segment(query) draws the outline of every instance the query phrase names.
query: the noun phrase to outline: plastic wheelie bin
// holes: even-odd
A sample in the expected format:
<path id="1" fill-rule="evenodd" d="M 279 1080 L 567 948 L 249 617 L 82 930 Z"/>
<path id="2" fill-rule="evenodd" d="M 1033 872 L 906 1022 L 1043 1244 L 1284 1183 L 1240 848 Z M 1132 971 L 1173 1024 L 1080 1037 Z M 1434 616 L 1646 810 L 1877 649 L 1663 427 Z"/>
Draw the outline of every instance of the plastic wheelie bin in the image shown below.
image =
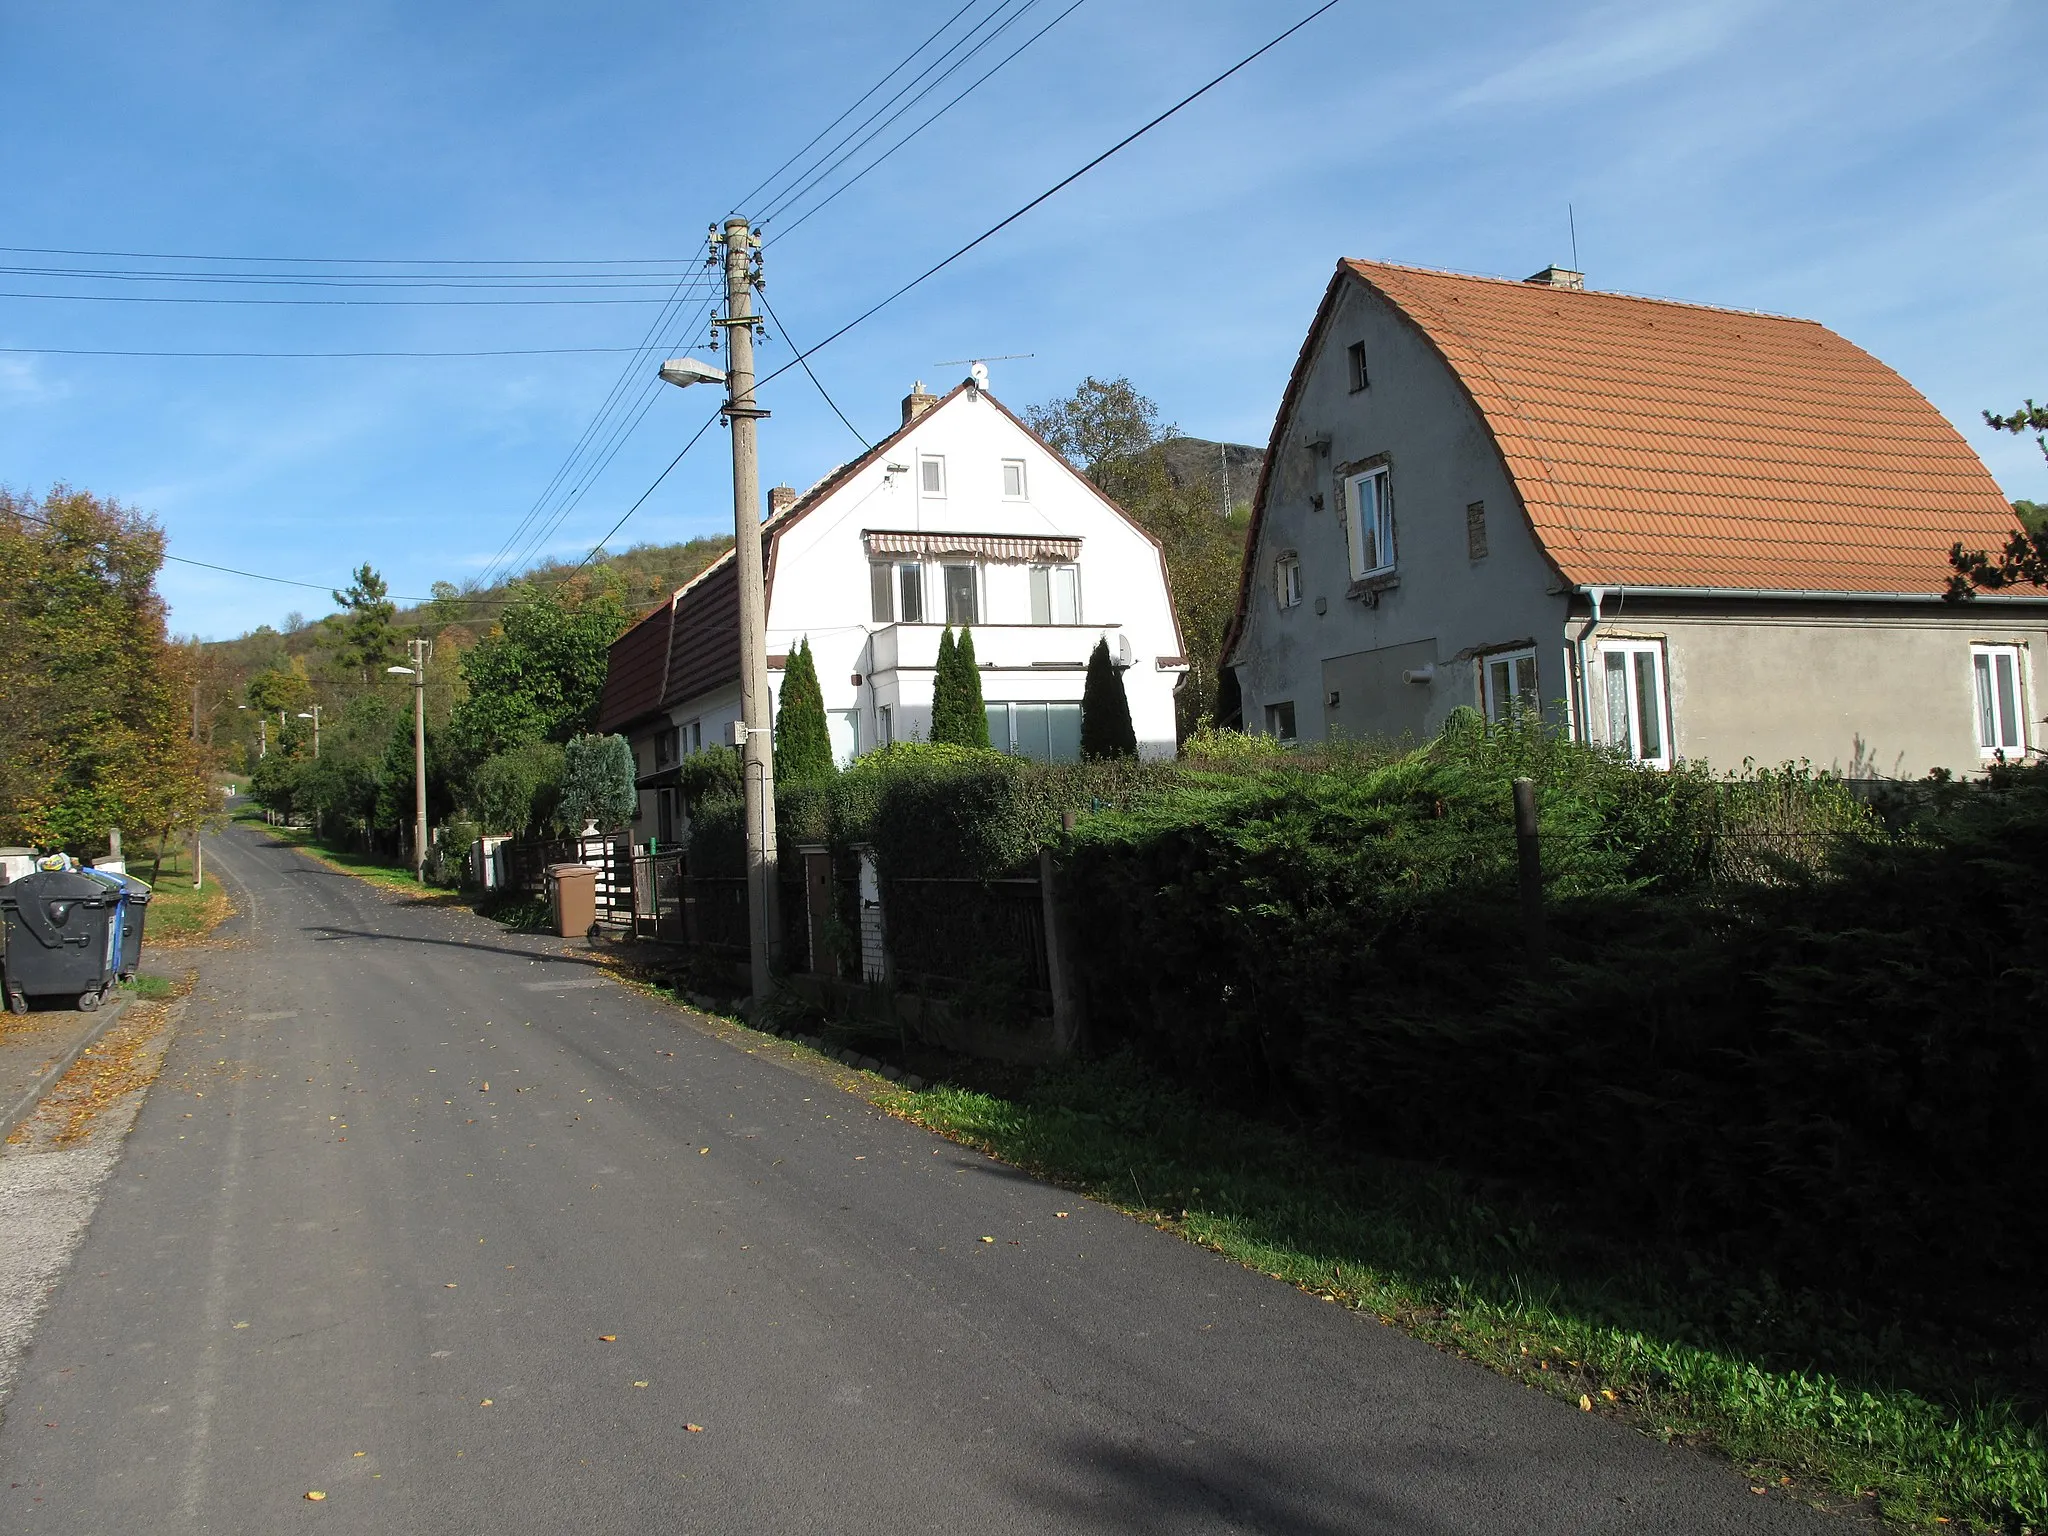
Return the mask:
<path id="1" fill-rule="evenodd" d="M 15 1013 L 25 1013 L 31 996 L 69 996 L 81 1010 L 95 1010 L 119 971 L 124 892 L 113 877 L 66 871 L 40 871 L 0 887 L 0 918 L 6 929 L 6 988 L 9 1006 Z"/>
<path id="2" fill-rule="evenodd" d="M 559 863 L 548 867 L 547 874 L 556 933 L 562 937 L 580 937 L 588 934 L 595 924 L 595 870 L 580 863 Z"/>
<path id="3" fill-rule="evenodd" d="M 120 888 L 121 902 L 119 910 L 121 918 L 117 954 L 116 973 L 121 980 L 131 980 L 138 971 L 142 949 L 147 907 L 153 896 L 153 888 L 146 882 L 126 873 L 95 868 L 81 871 L 91 877 L 112 882 Z"/>

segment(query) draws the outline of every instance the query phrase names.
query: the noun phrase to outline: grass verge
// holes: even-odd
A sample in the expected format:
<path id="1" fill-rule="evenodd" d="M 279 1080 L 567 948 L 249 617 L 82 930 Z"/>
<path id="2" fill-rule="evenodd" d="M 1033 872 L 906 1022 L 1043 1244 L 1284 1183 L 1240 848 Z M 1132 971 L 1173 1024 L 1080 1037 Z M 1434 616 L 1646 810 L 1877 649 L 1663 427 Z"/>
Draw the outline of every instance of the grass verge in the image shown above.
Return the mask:
<path id="1" fill-rule="evenodd" d="M 918 1092 L 878 1085 L 870 1096 L 892 1112 L 1078 1190 L 1329 1301 L 1372 1314 L 1417 1337 L 1665 1440 L 1717 1448 L 1748 1468 L 1757 1492 L 1784 1490 L 1819 1504 L 1871 1507 L 1898 1526 L 2036 1533 L 2048 1529 L 2048 1440 L 2039 1411 L 1980 1396 L 1964 1363 L 1921 1356 L 1896 1330 L 1832 1298 L 1778 1291 L 1767 1276 L 1716 1274 L 1668 1258 L 1618 1252 L 1613 1241 L 1572 1232 L 1563 1215 L 1494 1205 L 1470 1184 L 1429 1168 L 1389 1161 L 1332 1161 L 1299 1136 L 1220 1114 L 1121 1060 L 1067 1066 L 979 1091 L 945 1085 Z"/>
<path id="2" fill-rule="evenodd" d="M 452 898 L 454 894 L 442 888 L 417 882 L 410 867 L 394 863 L 382 856 L 356 852 L 324 844 L 311 831 L 285 826 L 267 825 L 253 819 L 250 824 L 262 826 L 267 833 L 337 871 L 358 877 L 396 893 L 423 900 Z"/>
<path id="3" fill-rule="evenodd" d="M 188 848 L 165 854 L 160 864 L 137 857 L 128 862 L 130 873 L 151 883 L 153 892 L 147 911 L 144 944 L 145 956 L 151 947 L 175 949 L 204 941 L 234 910 L 227 892 L 218 880 L 209 878 L 203 888 L 193 889 L 193 858 Z"/>

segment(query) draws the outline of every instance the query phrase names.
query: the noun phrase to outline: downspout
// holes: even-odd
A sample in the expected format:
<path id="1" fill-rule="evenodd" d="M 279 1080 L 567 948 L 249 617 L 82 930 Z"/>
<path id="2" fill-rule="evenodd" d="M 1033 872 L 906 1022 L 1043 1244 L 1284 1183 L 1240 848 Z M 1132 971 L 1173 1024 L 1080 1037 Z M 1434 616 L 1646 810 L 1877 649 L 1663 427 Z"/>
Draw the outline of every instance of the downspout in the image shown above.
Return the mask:
<path id="1" fill-rule="evenodd" d="M 1603 587 L 1595 586 L 1586 589 L 1591 605 L 1591 619 L 1573 640 L 1575 656 L 1579 678 L 1579 710 L 1580 738 L 1583 743 L 1590 744 L 1592 740 L 1590 704 L 1591 690 L 1591 674 L 1587 665 L 1586 642 L 1602 620 L 1601 608 L 1606 591 Z"/>

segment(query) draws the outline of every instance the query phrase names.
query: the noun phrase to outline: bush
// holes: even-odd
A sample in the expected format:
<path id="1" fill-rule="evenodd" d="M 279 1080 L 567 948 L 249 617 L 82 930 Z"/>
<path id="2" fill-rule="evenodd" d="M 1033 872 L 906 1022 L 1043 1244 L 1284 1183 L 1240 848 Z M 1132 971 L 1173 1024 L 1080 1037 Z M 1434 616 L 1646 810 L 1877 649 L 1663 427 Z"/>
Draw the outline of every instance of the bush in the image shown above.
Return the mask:
<path id="1" fill-rule="evenodd" d="M 807 636 L 787 660 L 774 732 L 774 768 L 777 785 L 794 784 L 832 776 L 835 768 L 821 690 Z"/>
<path id="2" fill-rule="evenodd" d="M 467 808 L 489 833 L 517 836 L 552 822 L 562 793 L 563 749 L 548 742 L 532 742 L 486 759 L 471 777 Z"/>
<path id="3" fill-rule="evenodd" d="M 1081 752 L 1084 759 L 1105 759 L 1136 756 L 1136 737 L 1122 678 L 1112 662 L 1106 638 L 1099 639 L 1089 658 L 1085 680 L 1081 712 Z"/>
<path id="4" fill-rule="evenodd" d="M 602 830 L 615 829 L 631 821 L 637 811 L 636 766 L 631 747 L 624 737 L 615 734 L 574 736 L 562 750 L 560 817 L 570 831 L 578 831 L 593 822 Z"/>

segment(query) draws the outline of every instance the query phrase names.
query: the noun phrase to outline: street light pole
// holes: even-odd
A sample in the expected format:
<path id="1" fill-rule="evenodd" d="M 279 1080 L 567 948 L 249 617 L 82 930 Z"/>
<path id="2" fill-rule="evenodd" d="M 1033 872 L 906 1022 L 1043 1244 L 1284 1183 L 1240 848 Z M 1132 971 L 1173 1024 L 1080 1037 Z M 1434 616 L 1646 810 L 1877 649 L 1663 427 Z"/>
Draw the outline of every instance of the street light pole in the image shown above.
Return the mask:
<path id="1" fill-rule="evenodd" d="M 777 860 L 771 710 L 766 651 L 757 422 L 769 414 L 755 405 L 753 345 L 757 321 L 751 300 L 759 242 L 745 218 L 736 216 L 712 227 L 711 243 L 715 253 L 722 245 L 726 284 L 726 312 L 712 322 L 726 331 L 729 363 L 726 372 L 692 358 L 672 359 L 659 370 L 664 381 L 681 386 L 724 381 L 729 389 L 722 411 L 730 426 L 733 461 L 735 560 L 739 611 L 742 718 L 738 729 L 745 801 L 752 1000 L 756 1008 L 765 1004 L 772 991 L 772 965 L 778 945 Z"/>
<path id="2" fill-rule="evenodd" d="M 300 712 L 298 718 L 312 721 L 313 735 L 314 757 L 318 759 L 320 755 L 320 724 L 321 706 L 314 704 L 310 707 L 310 712 Z"/>
<path id="3" fill-rule="evenodd" d="M 407 643 L 412 662 L 411 666 L 389 665 L 386 673 L 412 676 L 415 696 L 415 796 L 414 865 L 416 881 L 423 884 L 427 829 L 426 763 L 424 741 L 424 702 L 425 668 L 432 651 L 432 640 L 418 636 Z"/>

